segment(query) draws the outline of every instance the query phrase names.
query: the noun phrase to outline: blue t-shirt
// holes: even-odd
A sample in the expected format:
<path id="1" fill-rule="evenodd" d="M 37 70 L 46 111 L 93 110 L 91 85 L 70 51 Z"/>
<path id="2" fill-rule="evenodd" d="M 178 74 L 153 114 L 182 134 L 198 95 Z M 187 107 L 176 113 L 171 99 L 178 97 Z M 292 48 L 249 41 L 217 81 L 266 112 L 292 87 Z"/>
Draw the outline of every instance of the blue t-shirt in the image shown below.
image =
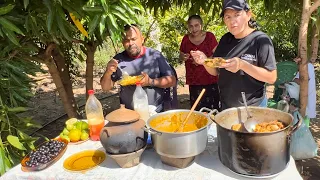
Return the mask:
<path id="1" fill-rule="evenodd" d="M 158 51 L 150 48 L 146 48 L 145 54 L 140 57 L 135 59 L 131 57 L 124 51 L 114 56 L 114 59 L 118 60 L 119 64 L 118 65 L 121 69 L 118 68 L 116 72 L 112 74 L 112 81 L 116 81 L 121 79 L 122 75 L 121 70 L 127 72 L 131 76 L 135 76 L 139 75 L 143 72 L 147 73 L 151 79 L 159 78 L 166 76 L 174 76 L 174 73 L 167 61 L 165 57 Z M 156 111 L 158 112 L 162 111 L 163 107 L 163 99 L 164 89 L 156 87 L 143 87 L 148 97 L 148 101 L 149 105 L 154 105 L 157 107 Z M 120 93 L 120 103 L 125 105 L 125 107 L 129 109 L 133 109 L 133 94 L 137 86 L 133 85 L 131 86 L 121 86 Z"/>

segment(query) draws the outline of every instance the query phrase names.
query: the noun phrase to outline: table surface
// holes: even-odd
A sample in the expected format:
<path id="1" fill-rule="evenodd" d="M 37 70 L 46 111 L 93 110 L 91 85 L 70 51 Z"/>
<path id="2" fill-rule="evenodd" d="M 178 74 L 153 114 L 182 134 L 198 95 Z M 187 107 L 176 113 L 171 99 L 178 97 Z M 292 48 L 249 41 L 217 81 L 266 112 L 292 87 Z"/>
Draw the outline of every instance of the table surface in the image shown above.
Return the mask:
<path id="1" fill-rule="evenodd" d="M 46 169 L 36 172 L 23 172 L 21 169 L 21 164 L 16 166 L 2 176 L 0 179 L 10 180 L 19 179 L 33 179 L 31 180 L 40 179 L 61 179 L 65 180 L 82 179 L 90 179 L 94 180 L 105 179 L 119 180 L 134 179 L 154 179 L 158 180 L 165 179 L 183 180 L 212 179 L 247 179 L 232 172 L 227 168 L 223 166 L 218 157 L 218 150 L 216 142 L 216 129 L 214 123 L 208 131 L 208 144 L 205 151 L 196 157 L 190 166 L 183 169 L 181 169 L 169 166 L 162 163 L 158 154 L 152 149 L 145 150 L 142 155 L 140 164 L 134 167 L 128 168 L 120 168 L 114 160 L 107 156 L 105 161 L 95 168 L 85 172 L 80 173 L 67 171 L 63 167 L 64 160 L 73 154 L 85 150 L 89 150 L 96 149 L 104 152 L 104 149 L 99 141 L 87 141 L 81 144 L 75 145 L 69 145 L 65 153 L 61 158 L 61 159 Z M 296 168 L 294 159 L 291 157 L 287 168 L 277 176 L 269 179 L 279 179 L 302 180 L 302 178 Z"/>

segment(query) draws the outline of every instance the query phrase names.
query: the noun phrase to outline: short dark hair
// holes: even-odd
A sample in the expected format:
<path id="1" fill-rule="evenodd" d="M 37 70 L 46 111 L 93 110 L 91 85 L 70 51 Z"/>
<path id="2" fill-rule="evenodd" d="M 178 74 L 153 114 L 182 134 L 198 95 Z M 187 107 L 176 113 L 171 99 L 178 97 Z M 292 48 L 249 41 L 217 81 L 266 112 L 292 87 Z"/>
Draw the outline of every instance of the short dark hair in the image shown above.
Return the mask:
<path id="1" fill-rule="evenodd" d="M 139 26 L 136 24 L 126 24 L 124 27 L 124 31 L 128 31 L 129 30 L 133 27 L 134 27 L 140 30 Z"/>
<path id="2" fill-rule="evenodd" d="M 188 24 L 189 22 L 189 21 L 194 20 L 192 19 L 199 20 L 201 25 L 202 23 L 203 25 L 203 21 L 202 18 L 198 15 L 191 15 L 188 19 Z"/>

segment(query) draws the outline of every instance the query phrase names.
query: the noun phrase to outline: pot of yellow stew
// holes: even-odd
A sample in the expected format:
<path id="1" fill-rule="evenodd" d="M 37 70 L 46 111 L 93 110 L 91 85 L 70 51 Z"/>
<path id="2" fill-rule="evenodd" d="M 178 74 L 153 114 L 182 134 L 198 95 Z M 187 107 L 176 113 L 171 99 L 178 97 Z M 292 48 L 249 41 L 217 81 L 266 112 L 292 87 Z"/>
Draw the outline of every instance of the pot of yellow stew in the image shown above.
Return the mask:
<path id="1" fill-rule="evenodd" d="M 207 133 L 208 127 L 213 123 L 203 111 L 208 111 L 211 115 L 215 110 L 211 110 L 207 108 L 203 108 L 199 111 L 194 111 L 189 118 L 187 122 L 182 130 L 177 131 L 182 123 L 185 119 L 190 110 L 177 109 L 159 113 L 149 118 L 147 122 L 147 127 L 144 128 L 145 131 L 151 134 L 153 144 L 155 149 L 158 154 L 164 156 L 172 158 L 185 158 L 195 156 L 199 154 L 205 150 L 207 144 L 208 138 Z"/>

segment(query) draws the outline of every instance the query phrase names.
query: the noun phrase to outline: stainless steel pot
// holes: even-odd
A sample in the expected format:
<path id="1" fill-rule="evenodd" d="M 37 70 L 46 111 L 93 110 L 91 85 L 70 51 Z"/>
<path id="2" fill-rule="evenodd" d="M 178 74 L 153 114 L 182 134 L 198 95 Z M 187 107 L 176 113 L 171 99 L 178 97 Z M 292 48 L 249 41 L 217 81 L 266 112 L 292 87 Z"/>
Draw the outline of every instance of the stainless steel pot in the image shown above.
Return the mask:
<path id="1" fill-rule="evenodd" d="M 278 131 L 263 133 L 257 133 L 241 132 L 232 130 L 231 126 L 235 124 L 244 123 L 247 119 L 247 114 L 244 107 L 239 107 L 237 108 L 233 108 L 227 109 L 219 113 L 212 119 L 217 125 L 217 133 L 219 158 L 223 165 L 235 172 L 242 175 L 255 177 L 259 176 L 264 177 L 276 175 L 285 169 L 290 159 L 290 136 L 298 129 L 302 121 L 300 117 L 297 123 L 293 125 L 293 118 L 291 114 L 274 109 L 258 107 L 248 107 L 250 113 L 257 122 L 258 123 L 278 120 L 285 124 L 285 128 Z M 209 117 L 212 117 L 209 112 Z"/>
<path id="2" fill-rule="evenodd" d="M 208 119 L 206 126 L 194 131 L 189 132 L 175 133 L 164 132 L 158 131 L 154 129 L 150 126 L 150 122 L 154 119 L 160 116 L 167 116 L 171 114 L 179 113 L 184 112 L 188 113 L 191 110 L 184 110 L 178 109 L 176 110 L 172 110 L 160 113 L 153 116 L 148 119 L 147 124 L 148 128 L 144 128 L 146 132 L 151 133 L 154 146 L 156 152 L 160 155 L 172 158 L 185 158 L 195 156 L 199 154 L 205 150 L 207 144 L 208 138 L 207 136 L 208 128 L 212 123 L 212 121 Z M 203 108 L 198 111 L 192 112 L 201 116 L 208 117 L 201 111 L 205 110 L 212 113 L 217 110 L 213 111 L 207 108 Z"/>

